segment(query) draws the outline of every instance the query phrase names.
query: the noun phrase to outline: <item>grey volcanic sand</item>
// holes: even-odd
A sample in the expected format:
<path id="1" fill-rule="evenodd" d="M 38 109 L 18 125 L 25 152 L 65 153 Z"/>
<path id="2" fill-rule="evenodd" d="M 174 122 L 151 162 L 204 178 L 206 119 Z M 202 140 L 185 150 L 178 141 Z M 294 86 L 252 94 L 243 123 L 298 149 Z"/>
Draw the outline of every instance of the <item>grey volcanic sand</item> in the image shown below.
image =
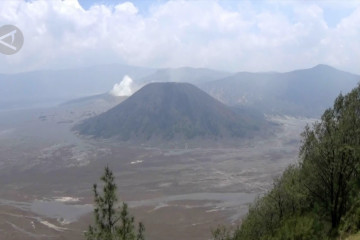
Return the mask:
<path id="1" fill-rule="evenodd" d="M 2 186 L 0 190 L 0 235 L 2 240 L 43 239 L 79 239 L 91 221 L 92 199 L 92 184 L 98 182 L 105 166 L 109 165 L 115 174 L 120 200 L 128 202 L 135 217 L 145 222 L 147 239 L 151 240 L 172 239 L 209 239 L 210 230 L 220 224 L 238 224 L 255 197 L 264 193 L 271 187 L 273 178 L 277 176 L 291 163 L 296 163 L 301 133 L 306 123 L 312 123 L 314 119 L 301 119 L 286 117 L 271 117 L 279 126 L 273 136 L 244 141 L 236 147 L 188 148 L 155 148 L 140 146 L 132 146 L 109 141 L 98 141 L 79 137 L 69 130 L 74 124 L 89 116 L 102 111 L 98 109 L 86 109 L 74 111 L 66 108 L 55 108 L 6 112 L 0 112 L 0 181 Z"/>

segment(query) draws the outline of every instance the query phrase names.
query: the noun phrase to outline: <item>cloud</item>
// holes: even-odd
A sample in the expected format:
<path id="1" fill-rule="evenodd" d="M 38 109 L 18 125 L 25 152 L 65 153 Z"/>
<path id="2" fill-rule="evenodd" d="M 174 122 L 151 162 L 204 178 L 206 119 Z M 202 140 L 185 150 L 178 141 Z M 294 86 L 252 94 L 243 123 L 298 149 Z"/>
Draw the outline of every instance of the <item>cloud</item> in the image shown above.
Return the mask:
<path id="1" fill-rule="evenodd" d="M 110 92 L 111 95 L 116 96 L 131 96 L 134 90 L 134 84 L 132 79 L 127 75 L 125 75 L 121 82 L 115 84 Z"/>
<path id="2" fill-rule="evenodd" d="M 150 6 L 144 14 L 133 3 L 127 2 L 112 6 L 97 3 L 86 10 L 81 7 L 77 0 L 54 1 L 40 0 L 27 1 L 23 0 L 12 1 L 0 1 L 0 23 L 17 25 L 24 32 L 25 42 L 23 48 L 18 54 L 11 56 L 0 56 L 0 72 L 17 72 L 50 68 L 69 68 L 87 65 L 104 64 L 117 62 L 125 64 L 152 67 L 178 67 L 183 66 L 206 67 L 231 71 L 287 71 L 292 69 L 309 67 L 321 63 L 329 64 L 345 70 L 360 73 L 358 62 L 360 58 L 360 2 L 352 0 L 349 4 L 339 3 L 339 9 L 347 8 L 350 13 L 342 17 L 335 26 L 330 27 L 323 16 L 329 8 L 336 9 L 336 2 L 332 1 L 328 3 L 310 1 L 306 3 L 299 1 L 243 1 L 239 2 L 223 1 L 169 1 Z"/>

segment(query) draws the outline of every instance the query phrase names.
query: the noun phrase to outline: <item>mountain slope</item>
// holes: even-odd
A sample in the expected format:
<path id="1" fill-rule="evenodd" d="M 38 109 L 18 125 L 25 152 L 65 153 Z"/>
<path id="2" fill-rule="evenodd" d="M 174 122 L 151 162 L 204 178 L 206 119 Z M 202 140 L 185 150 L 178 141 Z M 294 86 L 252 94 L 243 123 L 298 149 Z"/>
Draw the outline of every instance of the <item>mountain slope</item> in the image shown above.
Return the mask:
<path id="1" fill-rule="evenodd" d="M 61 104 L 60 106 L 65 107 L 75 107 L 79 108 L 86 107 L 93 107 L 95 106 L 107 108 L 108 106 L 112 106 L 113 107 L 125 100 L 128 97 L 124 96 L 114 96 L 108 93 L 102 93 L 104 94 L 93 95 L 91 96 L 74 99 Z"/>
<path id="2" fill-rule="evenodd" d="M 224 103 L 231 105 L 237 105 L 252 106 L 266 113 L 285 114 L 307 116 L 319 116 L 326 108 L 330 107 L 333 101 L 340 92 L 347 93 L 360 81 L 360 76 L 338 70 L 329 66 L 323 65 L 319 65 L 313 68 L 293 71 L 285 73 L 255 73 L 241 72 L 226 78 L 202 84 L 200 87 L 207 92 Z"/>
<path id="3" fill-rule="evenodd" d="M 138 81 L 140 83 L 163 82 L 185 82 L 197 85 L 202 83 L 224 78 L 231 75 L 231 73 L 209 69 L 203 68 L 199 68 L 183 67 L 181 68 L 174 68 L 160 69 L 153 73 L 143 78 Z"/>
<path id="4" fill-rule="evenodd" d="M 209 138 L 240 137 L 249 135 L 259 129 L 265 120 L 261 119 L 255 119 L 245 113 L 241 115 L 235 113 L 226 106 L 191 84 L 183 83 L 152 83 L 145 86 L 122 103 L 106 112 L 98 116 L 89 119 L 78 125 L 73 128 L 82 134 L 105 138 L 115 137 L 124 140 L 128 140 L 132 139 L 141 140 L 158 139 L 162 140 L 179 139 L 191 139 L 196 137 Z"/>
<path id="5" fill-rule="evenodd" d="M 40 104 L 45 105 L 54 105 L 76 98 L 92 95 L 99 93 L 106 92 L 122 79 L 124 75 L 128 75 L 133 78 L 141 78 L 154 72 L 154 70 L 145 68 L 115 64 L 111 65 L 105 65 L 74 69 L 56 70 L 49 70 L 12 74 L 0 74 L 0 109 L 9 108 L 26 108 L 36 106 Z"/>
<path id="6" fill-rule="evenodd" d="M 59 109 L 64 110 L 73 114 L 79 115 L 82 117 L 87 117 L 92 116 L 103 113 L 119 104 L 124 101 L 128 97 L 124 96 L 114 96 L 108 93 L 103 93 L 105 94 L 101 94 L 80 98 L 71 100 L 60 105 L 56 108 Z"/>

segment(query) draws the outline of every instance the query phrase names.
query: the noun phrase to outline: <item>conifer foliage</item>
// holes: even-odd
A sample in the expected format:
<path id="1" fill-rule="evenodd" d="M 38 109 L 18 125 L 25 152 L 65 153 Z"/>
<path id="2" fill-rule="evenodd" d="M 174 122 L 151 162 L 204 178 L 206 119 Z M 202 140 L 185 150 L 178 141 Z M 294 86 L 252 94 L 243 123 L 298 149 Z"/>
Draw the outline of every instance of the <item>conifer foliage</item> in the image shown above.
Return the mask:
<path id="1" fill-rule="evenodd" d="M 95 183 L 93 187 L 95 205 L 94 210 L 94 224 L 89 226 L 88 231 L 84 233 L 87 240 L 145 240 L 144 233 L 145 229 L 144 225 L 140 222 L 136 232 L 135 225 L 135 218 L 129 214 L 128 206 L 125 202 L 119 207 L 116 193 L 117 187 L 114 181 L 114 176 L 110 168 L 106 166 L 104 174 L 101 178 L 103 185 L 102 193 L 98 192 L 98 187 Z"/>

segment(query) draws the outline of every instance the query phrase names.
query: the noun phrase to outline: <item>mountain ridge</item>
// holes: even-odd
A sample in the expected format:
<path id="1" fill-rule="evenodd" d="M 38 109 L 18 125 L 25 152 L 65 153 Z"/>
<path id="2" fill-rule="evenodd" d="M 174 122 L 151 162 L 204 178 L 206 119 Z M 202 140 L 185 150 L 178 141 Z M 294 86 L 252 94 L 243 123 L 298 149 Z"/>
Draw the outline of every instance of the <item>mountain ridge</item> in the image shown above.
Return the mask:
<path id="1" fill-rule="evenodd" d="M 263 112 L 270 114 L 284 114 L 311 117 L 317 117 L 328 107 L 330 107 L 333 101 L 340 92 L 346 93 L 356 86 L 360 80 L 360 76 L 358 75 L 342 71 L 327 65 L 318 65 L 308 69 L 302 69 L 281 73 L 277 72 L 269 73 L 261 73 L 239 72 L 229 77 L 202 84 L 200 87 L 214 97 L 226 104 L 231 105 L 240 105 L 254 107 Z"/>

